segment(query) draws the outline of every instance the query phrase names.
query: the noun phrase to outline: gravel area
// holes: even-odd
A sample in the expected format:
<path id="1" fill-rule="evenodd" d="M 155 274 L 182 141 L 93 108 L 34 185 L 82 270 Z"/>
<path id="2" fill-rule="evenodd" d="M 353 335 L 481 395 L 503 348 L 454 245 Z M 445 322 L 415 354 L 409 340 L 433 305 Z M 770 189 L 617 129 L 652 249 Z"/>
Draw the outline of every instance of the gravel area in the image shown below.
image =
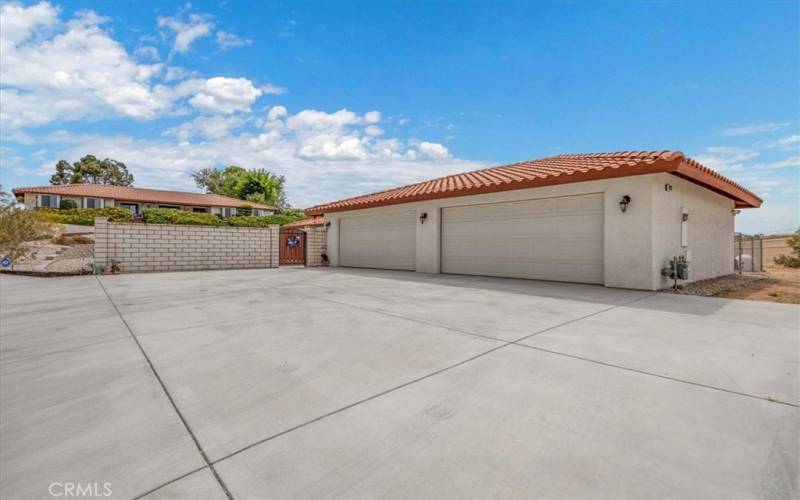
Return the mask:
<path id="1" fill-rule="evenodd" d="M 695 282 L 687 284 L 679 284 L 678 290 L 675 290 L 671 287 L 660 290 L 666 293 L 671 293 L 683 295 L 712 296 L 716 296 L 727 291 L 751 287 L 757 282 L 768 278 L 768 275 L 761 273 L 745 273 L 743 274 L 734 274 Z"/>
<path id="2" fill-rule="evenodd" d="M 94 256 L 94 244 L 88 244 L 72 245 L 68 246 L 55 244 L 46 240 L 31 242 L 27 244 L 35 253 L 31 256 L 14 263 L 12 271 L 36 274 L 41 273 L 45 275 L 62 274 L 68 275 L 79 274 L 89 274 L 93 272 Z"/>

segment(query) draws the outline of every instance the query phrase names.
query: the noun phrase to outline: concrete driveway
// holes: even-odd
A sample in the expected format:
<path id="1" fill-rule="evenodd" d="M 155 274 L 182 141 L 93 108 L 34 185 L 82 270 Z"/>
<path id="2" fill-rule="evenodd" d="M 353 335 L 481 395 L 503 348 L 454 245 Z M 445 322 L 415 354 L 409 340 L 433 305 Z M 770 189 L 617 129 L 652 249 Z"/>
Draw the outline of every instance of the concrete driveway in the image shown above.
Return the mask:
<path id="1" fill-rule="evenodd" d="M 45 498 L 79 486 L 117 498 L 303 498 L 694 497 L 798 497 L 798 367 L 800 306 L 681 296 L 558 283 L 361 270 L 284 268 L 277 270 L 228 271 L 45 279 L 0 275 L 0 498 Z"/>

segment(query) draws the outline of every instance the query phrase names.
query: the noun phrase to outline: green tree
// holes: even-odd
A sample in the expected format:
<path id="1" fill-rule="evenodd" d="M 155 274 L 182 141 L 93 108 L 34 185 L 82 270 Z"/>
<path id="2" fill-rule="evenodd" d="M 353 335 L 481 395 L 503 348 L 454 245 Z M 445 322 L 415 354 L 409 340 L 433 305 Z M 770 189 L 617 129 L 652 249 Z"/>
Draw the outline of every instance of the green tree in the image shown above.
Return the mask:
<path id="1" fill-rule="evenodd" d="M 796 268 L 800 268 L 800 229 L 798 229 L 792 237 L 787 240 L 787 243 L 792 250 L 792 255 L 780 255 L 774 259 L 775 264 L 782 266 Z"/>
<path id="2" fill-rule="evenodd" d="M 264 169 L 246 169 L 236 166 L 229 166 L 222 170 L 211 168 L 206 168 L 196 172 L 192 175 L 197 186 L 204 189 L 209 193 L 222 195 L 258 203 L 272 205 L 281 209 L 288 208 L 284 190 L 285 178 L 274 174 Z"/>
<path id="3" fill-rule="evenodd" d="M 50 183 L 54 185 L 81 183 L 127 186 L 133 185 L 134 176 L 128 172 L 127 167 L 124 163 L 108 158 L 101 160 L 92 155 L 86 155 L 78 161 L 71 164 L 64 160 L 60 160 L 55 167 L 55 173 L 51 176 Z"/>

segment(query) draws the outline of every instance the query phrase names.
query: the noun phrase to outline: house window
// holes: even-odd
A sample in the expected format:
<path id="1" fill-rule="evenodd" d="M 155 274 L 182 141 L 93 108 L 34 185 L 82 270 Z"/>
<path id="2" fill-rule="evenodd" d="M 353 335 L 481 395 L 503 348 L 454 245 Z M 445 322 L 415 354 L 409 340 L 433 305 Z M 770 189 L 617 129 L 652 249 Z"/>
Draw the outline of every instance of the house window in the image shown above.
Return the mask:
<path id="1" fill-rule="evenodd" d="M 40 195 L 40 206 L 50 208 L 58 208 L 58 203 L 57 196 L 47 195 Z"/>
<path id="2" fill-rule="evenodd" d="M 170 205 L 159 205 L 158 208 L 165 209 L 169 209 L 180 210 L 181 207 L 180 206 Z"/>
<path id="3" fill-rule="evenodd" d="M 86 198 L 85 201 L 85 208 L 102 208 L 102 200 L 100 199 L 90 198 Z"/>
<path id="4" fill-rule="evenodd" d="M 192 210 L 192 212 L 197 213 L 207 213 L 208 211 L 208 209 L 204 207 L 193 207 Z"/>
<path id="5" fill-rule="evenodd" d="M 235 208 L 225 207 L 227 208 L 222 208 L 221 210 L 223 217 L 230 217 L 236 214 L 236 210 Z"/>
<path id="6" fill-rule="evenodd" d="M 125 208 L 131 211 L 134 215 L 138 215 L 139 211 L 139 206 L 138 204 L 130 203 L 119 203 L 119 207 Z"/>

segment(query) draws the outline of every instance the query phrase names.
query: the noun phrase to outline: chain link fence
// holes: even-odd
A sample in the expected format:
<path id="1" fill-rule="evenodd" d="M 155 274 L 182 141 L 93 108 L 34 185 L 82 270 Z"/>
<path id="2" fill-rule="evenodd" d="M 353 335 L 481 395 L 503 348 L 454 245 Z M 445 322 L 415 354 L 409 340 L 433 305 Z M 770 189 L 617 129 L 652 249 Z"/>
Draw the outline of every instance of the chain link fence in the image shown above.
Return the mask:
<path id="1" fill-rule="evenodd" d="M 734 237 L 734 250 L 735 270 L 740 273 L 745 272 L 759 272 L 763 270 L 763 253 L 764 255 L 763 239 L 758 236 L 752 236 L 736 233 Z"/>

